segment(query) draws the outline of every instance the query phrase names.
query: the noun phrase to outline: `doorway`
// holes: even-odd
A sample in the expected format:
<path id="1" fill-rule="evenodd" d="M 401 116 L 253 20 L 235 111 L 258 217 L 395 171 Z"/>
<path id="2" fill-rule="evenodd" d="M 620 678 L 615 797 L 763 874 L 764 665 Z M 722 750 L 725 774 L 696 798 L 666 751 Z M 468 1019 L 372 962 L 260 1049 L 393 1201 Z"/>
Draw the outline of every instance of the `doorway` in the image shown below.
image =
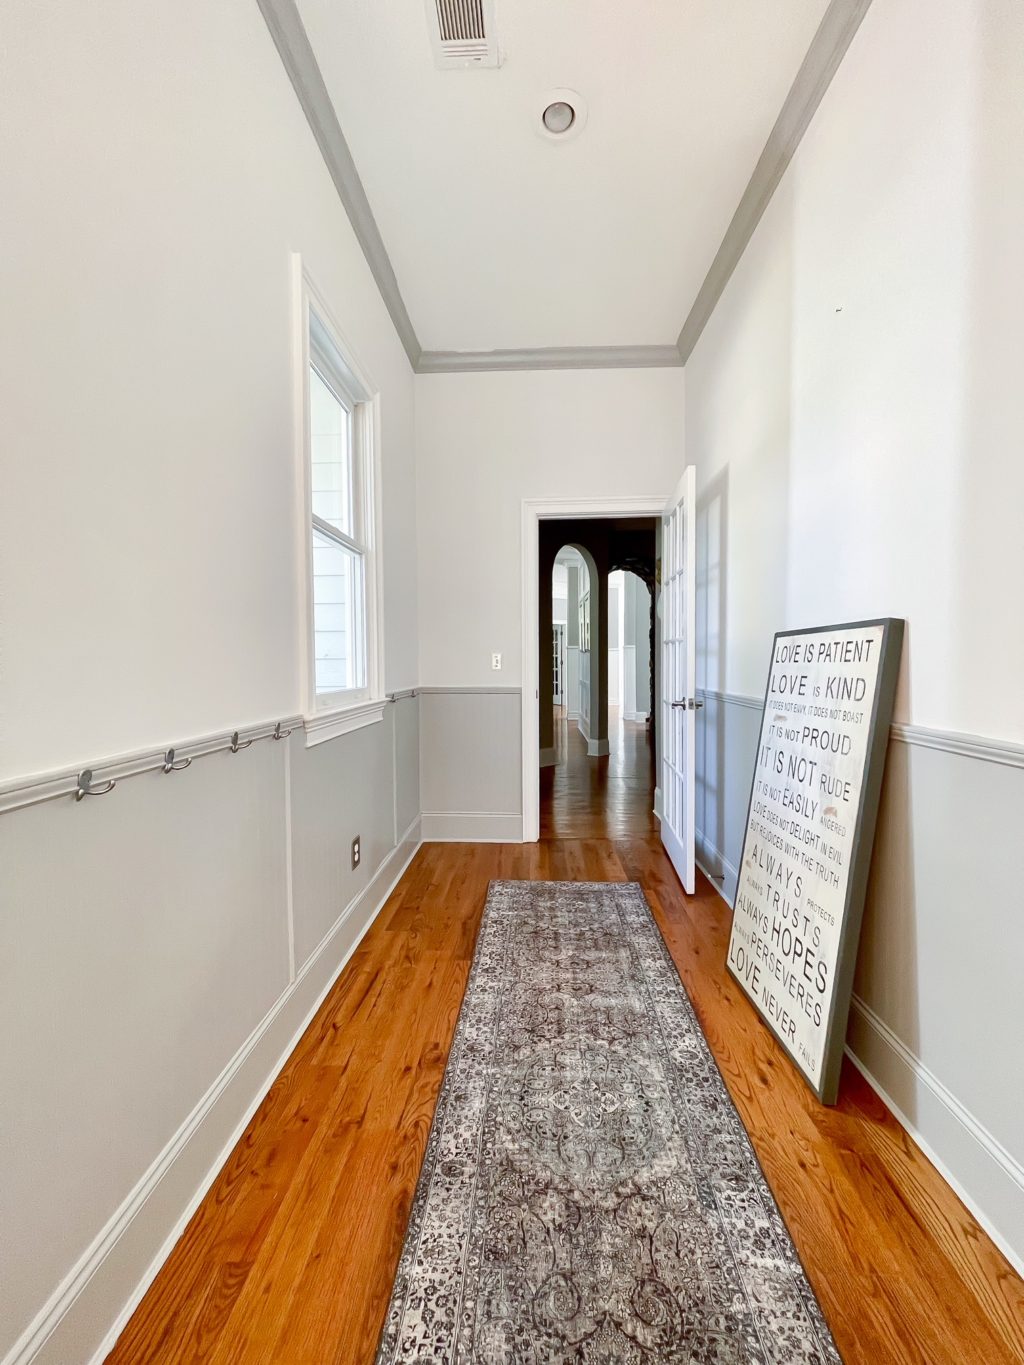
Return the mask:
<path id="1" fill-rule="evenodd" d="M 524 504 L 524 659 L 523 742 L 524 839 L 531 841 L 541 834 L 541 807 L 545 837 L 618 837 L 656 833 L 655 803 L 658 654 L 654 630 L 655 579 L 662 498 L 607 505 L 591 503 Z M 559 625 L 564 626 L 564 650 L 555 664 Z"/>

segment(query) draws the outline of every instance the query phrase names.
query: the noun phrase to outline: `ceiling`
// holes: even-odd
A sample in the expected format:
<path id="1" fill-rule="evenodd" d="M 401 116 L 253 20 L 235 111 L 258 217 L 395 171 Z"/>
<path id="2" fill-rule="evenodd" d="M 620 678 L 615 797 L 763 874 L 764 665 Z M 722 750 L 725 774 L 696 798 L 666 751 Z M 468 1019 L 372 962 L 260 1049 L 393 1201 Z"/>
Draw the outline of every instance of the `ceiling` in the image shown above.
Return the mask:
<path id="1" fill-rule="evenodd" d="M 299 13 L 352 155 L 419 341 L 425 350 L 479 351 L 528 348 L 674 345 L 825 11 L 826 0 L 523 0 L 497 0 L 497 34 L 505 59 L 500 69 L 438 70 L 434 65 L 425 0 L 298 0 Z M 545 93 L 562 86 L 577 90 L 588 105 L 583 131 L 562 144 L 536 132 Z"/>

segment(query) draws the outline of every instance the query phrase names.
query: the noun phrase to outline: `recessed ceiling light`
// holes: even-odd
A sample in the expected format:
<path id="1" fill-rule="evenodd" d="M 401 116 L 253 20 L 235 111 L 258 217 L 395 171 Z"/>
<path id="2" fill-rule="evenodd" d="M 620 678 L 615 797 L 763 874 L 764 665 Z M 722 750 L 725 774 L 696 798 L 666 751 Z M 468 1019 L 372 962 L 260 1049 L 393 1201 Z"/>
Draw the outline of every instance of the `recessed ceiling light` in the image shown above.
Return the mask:
<path id="1" fill-rule="evenodd" d="M 543 123 L 548 132 L 555 135 L 561 135 L 568 131 L 575 121 L 575 110 L 569 102 L 562 100 L 555 100 L 544 109 L 542 116 Z"/>
<path id="2" fill-rule="evenodd" d="M 565 143 L 574 140 L 581 132 L 587 123 L 587 104 L 578 91 L 565 88 L 556 88 L 543 93 L 534 105 L 536 122 L 534 126 L 538 134 L 550 142 Z"/>

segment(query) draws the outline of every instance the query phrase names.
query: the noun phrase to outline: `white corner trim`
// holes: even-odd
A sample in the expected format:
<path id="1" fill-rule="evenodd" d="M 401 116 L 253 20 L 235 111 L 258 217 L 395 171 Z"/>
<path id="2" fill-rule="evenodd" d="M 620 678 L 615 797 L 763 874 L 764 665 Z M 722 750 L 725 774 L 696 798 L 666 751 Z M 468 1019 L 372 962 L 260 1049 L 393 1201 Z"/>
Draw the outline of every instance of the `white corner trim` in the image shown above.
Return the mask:
<path id="1" fill-rule="evenodd" d="M 303 723 L 306 736 L 306 747 L 309 748 L 381 721 L 387 700 L 379 700 L 319 713 L 304 718 Z"/>
<path id="2" fill-rule="evenodd" d="M 851 1001 L 852 1033 L 859 1022 L 887 1060 L 884 1069 L 892 1074 L 896 1085 L 909 1092 L 925 1090 L 953 1130 L 954 1140 L 966 1137 L 973 1152 L 974 1176 L 987 1187 L 985 1204 L 1006 1213 L 1008 1204 L 1013 1204 L 1019 1227 L 1024 1228 L 1024 1167 L 904 1043 L 861 997 L 854 994 Z M 854 1050 L 854 1044 L 848 1040 L 844 1051 L 924 1154 L 1020 1274 L 1024 1275 L 1024 1245 L 1013 1245 L 973 1192 L 969 1190 L 918 1125 L 892 1095 L 893 1082 L 883 1087 L 874 1068 Z"/>
<path id="3" fill-rule="evenodd" d="M 108 1221 L 5 1357 L 2 1365 L 28 1365 L 44 1349 L 53 1360 L 81 1359 L 82 1335 L 77 1326 L 80 1318 L 90 1325 L 108 1316 L 102 1302 L 104 1265 L 163 1180 L 170 1175 L 178 1158 L 251 1056 L 269 1047 L 271 1065 L 255 1096 L 248 1101 L 225 1146 L 190 1197 L 93 1356 L 89 1365 L 101 1365 L 223 1166 L 331 988 L 400 879 L 421 844 L 418 816 L 363 890 L 347 906 L 268 1013 L 247 1038 L 125 1200 Z M 351 917 L 366 907 L 371 907 L 355 938 L 338 963 L 329 967 L 325 984 L 318 985 L 317 969 L 328 954 L 333 940 Z M 274 1023 L 301 1008 L 301 1023 L 282 1038 L 275 1037 Z"/>
<path id="4" fill-rule="evenodd" d="M 558 754 L 557 747 L 552 746 L 540 749 L 540 767 L 547 767 L 556 766 L 558 759 Z"/>
<path id="5" fill-rule="evenodd" d="M 607 756 L 610 752 L 610 742 L 607 738 L 603 739 L 597 739 L 587 738 L 587 750 L 588 756 L 594 757 Z"/>

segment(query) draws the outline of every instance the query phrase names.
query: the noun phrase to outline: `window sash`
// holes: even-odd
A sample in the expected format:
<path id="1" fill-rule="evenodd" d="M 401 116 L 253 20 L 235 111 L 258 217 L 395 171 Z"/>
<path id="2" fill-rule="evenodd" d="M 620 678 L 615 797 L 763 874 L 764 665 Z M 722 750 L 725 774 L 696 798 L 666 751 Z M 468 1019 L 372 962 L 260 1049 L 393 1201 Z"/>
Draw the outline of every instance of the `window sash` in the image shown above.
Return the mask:
<path id="1" fill-rule="evenodd" d="M 307 293 L 306 446 L 304 453 L 307 493 L 306 517 L 311 548 L 307 576 L 309 599 L 308 654 L 309 704 L 313 712 L 344 710 L 377 696 L 382 682 L 380 595 L 378 572 L 378 533 L 375 401 L 362 377 L 350 366 L 332 329 L 317 310 L 316 299 Z M 355 680 L 348 688 L 318 686 L 315 566 L 312 545 L 335 546 L 354 559 L 352 580 L 356 585 L 352 601 L 346 604 L 350 642 L 346 641 L 343 652 L 348 662 L 347 676 Z M 346 531 L 313 512 L 312 482 L 313 456 L 310 383 L 313 373 L 348 415 L 349 435 L 346 480 L 350 487 L 349 517 Z M 345 671 L 338 669 L 335 676 L 345 676 Z"/>

